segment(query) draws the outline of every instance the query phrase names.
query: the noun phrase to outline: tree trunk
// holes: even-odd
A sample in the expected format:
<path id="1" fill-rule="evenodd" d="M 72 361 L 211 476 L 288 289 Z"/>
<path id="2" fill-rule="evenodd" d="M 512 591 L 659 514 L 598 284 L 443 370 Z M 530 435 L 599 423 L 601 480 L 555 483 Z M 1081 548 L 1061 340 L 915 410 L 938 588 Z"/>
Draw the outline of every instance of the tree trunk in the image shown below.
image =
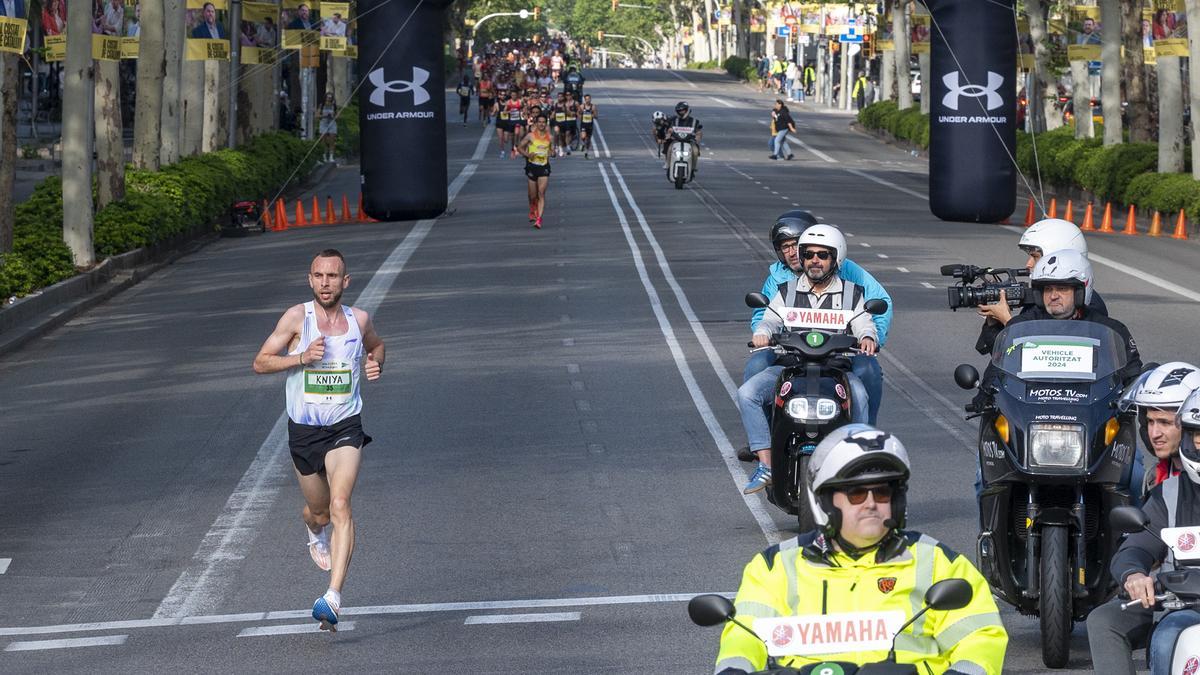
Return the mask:
<path id="1" fill-rule="evenodd" d="M 1183 113 L 1183 103 L 1181 81 L 1180 56 L 1157 56 L 1157 62 L 1159 111 L 1158 166 L 1158 173 L 1178 173 L 1184 171 L 1184 139 L 1182 119 Z"/>
<path id="2" fill-rule="evenodd" d="M 163 6 L 161 0 L 143 0 L 141 4 L 139 54 L 137 62 L 137 89 L 134 132 L 133 165 L 139 169 L 158 170 L 160 163 L 160 152 L 162 133 L 162 91 L 165 72 Z"/>
<path id="3" fill-rule="evenodd" d="M 882 58 L 881 73 L 881 79 L 882 93 L 881 100 L 896 100 L 895 79 L 895 51 L 881 51 Z"/>
<path id="4" fill-rule="evenodd" d="M 921 90 L 920 109 L 923 114 L 929 114 L 931 110 L 932 91 L 931 72 L 931 53 L 926 52 L 918 55 L 919 70 L 921 78 Z"/>
<path id="5" fill-rule="evenodd" d="M 853 61 L 849 54 L 850 50 L 848 44 L 842 44 L 840 49 L 841 65 L 841 71 L 840 76 L 841 86 L 839 98 L 839 106 L 844 110 L 852 110 L 851 96 L 854 82 Z"/>
<path id="6" fill-rule="evenodd" d="M 893 32 L 895 47 L 895 66 L 898 107 L 900 110 L 911 108 L 913 104 L 910 74 L 911 48 L 909 23 L 907 13 L 907 7 L 908 3 L 904 0 L 893 0 Z"/>
<path id="7" fill-rule="evenodd" d="M 19 55 L 6 53 L 0 55 L 0 94 L 3 100 L 2 112 L 0 112 L 0 254 L 9 252 L 13 249 L 15 163 L 17 154 L 17 106 L 20 88 L 18 63 Z M 35 83 L 34 92 L 36 99 L 37 87 Z"/>
<path id="8" fill-rule="evenodd" d="M 349 79 L 349 58 L 331 56 L 329 63 L 329 78 L 331 82 L 336 105 L 340 109 L 348 103 L 351 89 Z"/>
<path id="9" fill-rule="evenodd" d="M 704 18 L 706 48 L 708 56 L 707 60 L 712 60 L 717 58 L 716 54 L 719 44 L 715 29 L 711 21 L 714 9 L 714 5 L 713 0 L 704 0 L 705 13 Z"/>
<path id="10" fill-rule="evenodd" d="M 1123 142 L 1121 114 L 1120 57 L 1121 40 L 1119 31 L 1113 27 L 1119 26 L 1122 19 L 1119 0 L 1100 0 L 1102 35 L 1102 49 L 1101 98 L 1104 123 L 1104 145 L 1114 145 Z"/>
<path id="11" fill-rule="evenodd" d="M 76 267 L 90 267 L 94 264 L 92 183 L 93 115 L 95 88 L 90 38 L 91 30 L 91 13 L 77 11 L 68 13 L 67 34 L 88 37 L 67 41 L 62 132 L 63 210 L 63 238 L 72 253 Z"/>
<path id="12" fill-rule="evenodd" d="M 96 152 L 97 210 L 102 209 L 107 205 L 124 197 L 124 146 L 120 90 L 119 61 L 98 60 L 95 65 L 95 135 Z"/>
<path id="13" fill-rule="evenodd" d="M 164 75 L 162 83 L 161 110 L 161 133 L 160 166 L 170 165 L 178 161 L 183 143 L 183 116 L 181 89 L 183 69 L 182 52 L 184 45 L 183 31 L 176 28 L 184 24 L 185 9 L 183 0 L 163 0 L 162 12 L 164 28 L 163 38 L 164 52 Z"/>
<path id="14" fill-rule="evenodd" d="M 1062 124 L 1059 108 L 1057 83 L 1056 79 L 1051 77 L 1050 53 L 1048 43 L 1047 14 L 1049 10 L 1048 4 L 1042 0 L 1025 0 L 1029 18 L 1031 39 L 1034 46 L 1035 68 L 1035 85 L 1032 90 L 1034 96 L 1040 95 L 1040 104 L 1035 108 L 1041 115 L 1033 122 L 1035 132 L 1056 129 Z"/>
<path id="15" fill-rule="evenodd" d="M 180 150 L 181 156 L 194 156 L 201 153 L 204 124 L 204 62 L 184 60 L 182 66 L 181 97 L 182 105 L 182 142 Z"/>
<path id="16" fill-rule="evenodd" d="M 1091 95 L 1088 71 L 1088 63 L 1084 61 L 1072 61 L 1070 63 L 1073 86 L 1072 96 L 1075 126 L 1074 137 L 1078 139 L 1090 138 L 1094 137 L 1094 127 L 1091 109 Z"/>
<path id="17" fill-rule="evenodd" d="M 226 138 L 222 133 L 221 117 L 223 108 L 221 99 L 219 77 L 223 62 L 212 60 L 203 61 L 202 120 L 201 153 L 213 152 L 224 147 Z"/>
<path id="18" fill-rule="evenodd" d="M 1130 124 L 1129 135 L 1130 142 L 1152 142 L 1151 111 L 1147 97 L 1146 74 L 1141 26 L 1142 3 L 1122 2 L 1122 44 L 1124 48 L 1122 80 L 1124 84 L 1124 99 L 1127 104 L 1127 118 Z"/>
<path id="19" fill-rule="evenodd" d="M 1200 38 L 1189 38 L 1189 55 L 1190 61 L 1189 74 L 1190 110 L 1195 111 L 1200 111 Z M 1200 180 L 1200 142 L 1196 141 L 1200 125 L 1197 121 L 1197 114 L 1193 114 L 1191 118 L 1191 147 L 1192 173 L 1194 178 Z M 1190 26 L 1196 27 L 1200 26 L 1200 0 L 1186 0 L 1187 18 Z"/>

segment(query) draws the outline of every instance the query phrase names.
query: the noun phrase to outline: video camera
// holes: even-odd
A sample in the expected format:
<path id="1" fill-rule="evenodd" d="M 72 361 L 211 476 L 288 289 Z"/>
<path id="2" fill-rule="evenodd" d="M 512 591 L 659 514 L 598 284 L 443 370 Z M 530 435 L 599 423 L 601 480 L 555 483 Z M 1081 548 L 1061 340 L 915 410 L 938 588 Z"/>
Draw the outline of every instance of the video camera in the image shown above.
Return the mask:
<path id="1" fill-rule="evenodd" d="M 953 264 L 941 266 L 941 275 L 960 279 L 959 283 L 948 288 L 949 306 L 953 310 L 964 307 L 974 308 L 980 305 L 999 303 L 1001 291 L 1005 292 L 1007 304 L 1011 307 L 1018 307 L 1031 302 L 1030 287 L 1025 283 L 1018 281 L 1016 277 L 1029 276 L 1030 270 L 1023 268 L 1002 268 L 984 267 L 962 264 Z M 983 280 L 982 284 L 974 285 L 977 280 Z"/>

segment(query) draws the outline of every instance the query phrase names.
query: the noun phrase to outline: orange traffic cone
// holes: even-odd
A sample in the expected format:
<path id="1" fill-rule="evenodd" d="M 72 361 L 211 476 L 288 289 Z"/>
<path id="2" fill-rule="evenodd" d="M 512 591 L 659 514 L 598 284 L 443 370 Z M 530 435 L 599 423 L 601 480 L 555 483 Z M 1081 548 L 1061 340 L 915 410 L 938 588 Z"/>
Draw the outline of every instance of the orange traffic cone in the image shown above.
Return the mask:
<path id="1" fill-rule="evenodd" d="M 1099 232 L 1104 233 L 1113 233 L 1114 231 L 1112 223 L 1112 203 L 1110 202 L 1106 204 L 1106 207 L 1102 219 L 1102 223 Z"/>
<path id="2" fill-rule="evenodd" d="M 1157 237 L 1161 235 L 1161 216 L 1160 212 L 1156 210 L 1153 214 L 1151 224 L 1147 234 L 1148 236 Z"/>
<path id="3" fill-rule="evenodd" d="M 1047 216 L 1049 218 L 1057 218 L 1057 207 L 1056 198 L 1052 198 L 1050 204 L 1049 210 Z"/>
<path id="4" fill-rule="evenodd" d="M 285 207 L 282 199 L 276 199 L 275 208 L 276 213 L 275 218 L 275 224 L 277 231 L 284 231 L 288 226 L 288 222 Z"/>
<path id="5" fill-rule="evenodd" d="M 300 200 L 297 198 L 296 207 L 295 225 L 299 227 L 308 225 L 308 221 L 305 217 L 303 206 Z"/>
<path id="6" fill-rule="evenodd" d="M 1074 209 L 1072 200 L 1068 200 L 1065 210 L 1064 214 L 1063 219 L 1074 224 Z"/>
<path id="7" fill-rule="evenodd" d="M 1123 231 L 1122 234 L 1127 235 L 1137 235 L 1136 222 L 1136 206 L 1131 204 L 1128 211 L 1127 222 Z"/>
<path id="8" fill-rule="evenodd" d="M 1181 209 L 1177 218 L 1176 226 L 1173 235 L 1172 233 L 1172 238 L 1177 239 L 1188 239 L 1186 215 L 1183 208 Z"/>
<path id="9" fill-rule="evenodd" d="M 346 223 L 352 222 L 352 216 L 349 205 L 347 196 L 343 193 L 341 209 L 341 222 Z"/>
<path id="10" fill-rule="evenodd" d="M 312 200 L 312 211 L 311 224 L 323 224 L 321 217 L 318 198 L 314 193 Z"/>
<path id="11" fill-rule="evenodd" d="M 358 222 L 368 222 L 368 219 L 364 211 L 363 206 L 363 197 L 361 191 L 359 195 L 357 217 Z"/>
<path id="12" fill-rule="evenodd" d="M 1095 231 L 1093 209 L 1093 204 L 1089 202 L 1086 206 L 1083 223 L 1080 229 L 1083 231 Z"/>
<path id="13" fill-rule="evenodd" d="M 326 209 L 325 214 L 325 220 L 327 224 L 333 224 L 338 222 L 334 213 L 332 197 L 327 195 Z"/>
<path id="14" fill-rule="evenodd" d="M 273 231 L 274 227 L 271 220 L 271 212 L 267 205 L 266 201 L 264 199 L 264 206 L 260 213 L 260 219 L 264 231 Z"/>
<path id="15" fill-rule="evenodd" d="M 1029 200 L 1025 216 L 1024 225 L 1027 227 L 1032 225 L 1035 221 L 1035 202 L 1032 195 Z"/>

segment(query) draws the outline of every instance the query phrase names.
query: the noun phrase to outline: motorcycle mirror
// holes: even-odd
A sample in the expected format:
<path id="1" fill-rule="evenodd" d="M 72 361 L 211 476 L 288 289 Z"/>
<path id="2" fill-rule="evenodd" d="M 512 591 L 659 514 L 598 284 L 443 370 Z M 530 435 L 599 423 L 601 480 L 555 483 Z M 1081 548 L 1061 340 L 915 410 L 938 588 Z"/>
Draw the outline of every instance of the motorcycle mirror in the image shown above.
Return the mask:
<path id="1" fill-rule="evenodd" d="M 967 390 L 971 390 L 977 387 L 979 383 L 979 373 L 975 367 L 969 364 L 961 364 L 954 370 L 954 379 L 956 384 L 962 389 Z"/>
<path id="2" fill-rule="evenodd" d="M 770 303 L 769 299 L 761 292 L 754 292 L 746 294 L 745 298 L 745 304 L 751 308 L 766 308 Z"/>
<path id="3" fill-rule="evenodd" d="M 1147 528 L 1149 520 L 1146 514 L 1139 508 L 1132 506 L 1119 506 L 1112 509 L 1109 514 L 1109 525 L 1113 530 L 1125 533 L 1132 533 L 1139 532 Z"/>
<path id="4" fill-rule="evenodd" d="M 973 589 L 967 581 L 959 578 L 951 578 L 942 580 L 932 585 L 925 594 L 925 602 L 930 608 L 942 611 L 947 611 L 961 609 L 970 603 L 973 597 Z"/>
<path id="5" fill-rule="evenodd" d="M 692 621 L 699 626 L 712 626 L 724 623 L 735 616 L 735 609 L 731 601 L 723 596 L 715 594 L 698 595 L 688 602 L 688 614 Z"/>
<path id="6" fill-rule="evenodd" d="M 880 298 L 876 298 L 865 301 L 864 310 L 871 315 L 880 315 L 885 314 L 888 310 L 889 306 L 887 301 Z"/>

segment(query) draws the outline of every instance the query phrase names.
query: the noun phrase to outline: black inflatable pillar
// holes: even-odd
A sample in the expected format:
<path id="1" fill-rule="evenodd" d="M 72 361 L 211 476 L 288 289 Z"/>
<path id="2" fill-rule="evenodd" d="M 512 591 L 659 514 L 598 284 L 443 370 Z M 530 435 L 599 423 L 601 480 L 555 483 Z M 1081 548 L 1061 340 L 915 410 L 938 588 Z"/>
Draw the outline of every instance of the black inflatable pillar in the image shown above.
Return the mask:
<path id="1" fill-rule="evenodd" d="M 1017 40 L 1013 0 L 966 1 L 962 0 L 924 0 L 935 22 L 931 32 L 931 77 L 924 90 L 931 96 L 929 191 L 931 213 L 948 221 L 999 222 L 1014 212 L 1017 171 L 1015 163 Z"/>
<path id="2" fill-rule="evenodd" d="M 440 215 L 447 207 L 447 167 L 443 40 L 445 0 L 358 0 L 359 40 L 358 72 L 362 82 L 358 95 L 360 109 L 361 183 L 364 209 L 370 217 L 385 221 L 430 218 Z"/>

